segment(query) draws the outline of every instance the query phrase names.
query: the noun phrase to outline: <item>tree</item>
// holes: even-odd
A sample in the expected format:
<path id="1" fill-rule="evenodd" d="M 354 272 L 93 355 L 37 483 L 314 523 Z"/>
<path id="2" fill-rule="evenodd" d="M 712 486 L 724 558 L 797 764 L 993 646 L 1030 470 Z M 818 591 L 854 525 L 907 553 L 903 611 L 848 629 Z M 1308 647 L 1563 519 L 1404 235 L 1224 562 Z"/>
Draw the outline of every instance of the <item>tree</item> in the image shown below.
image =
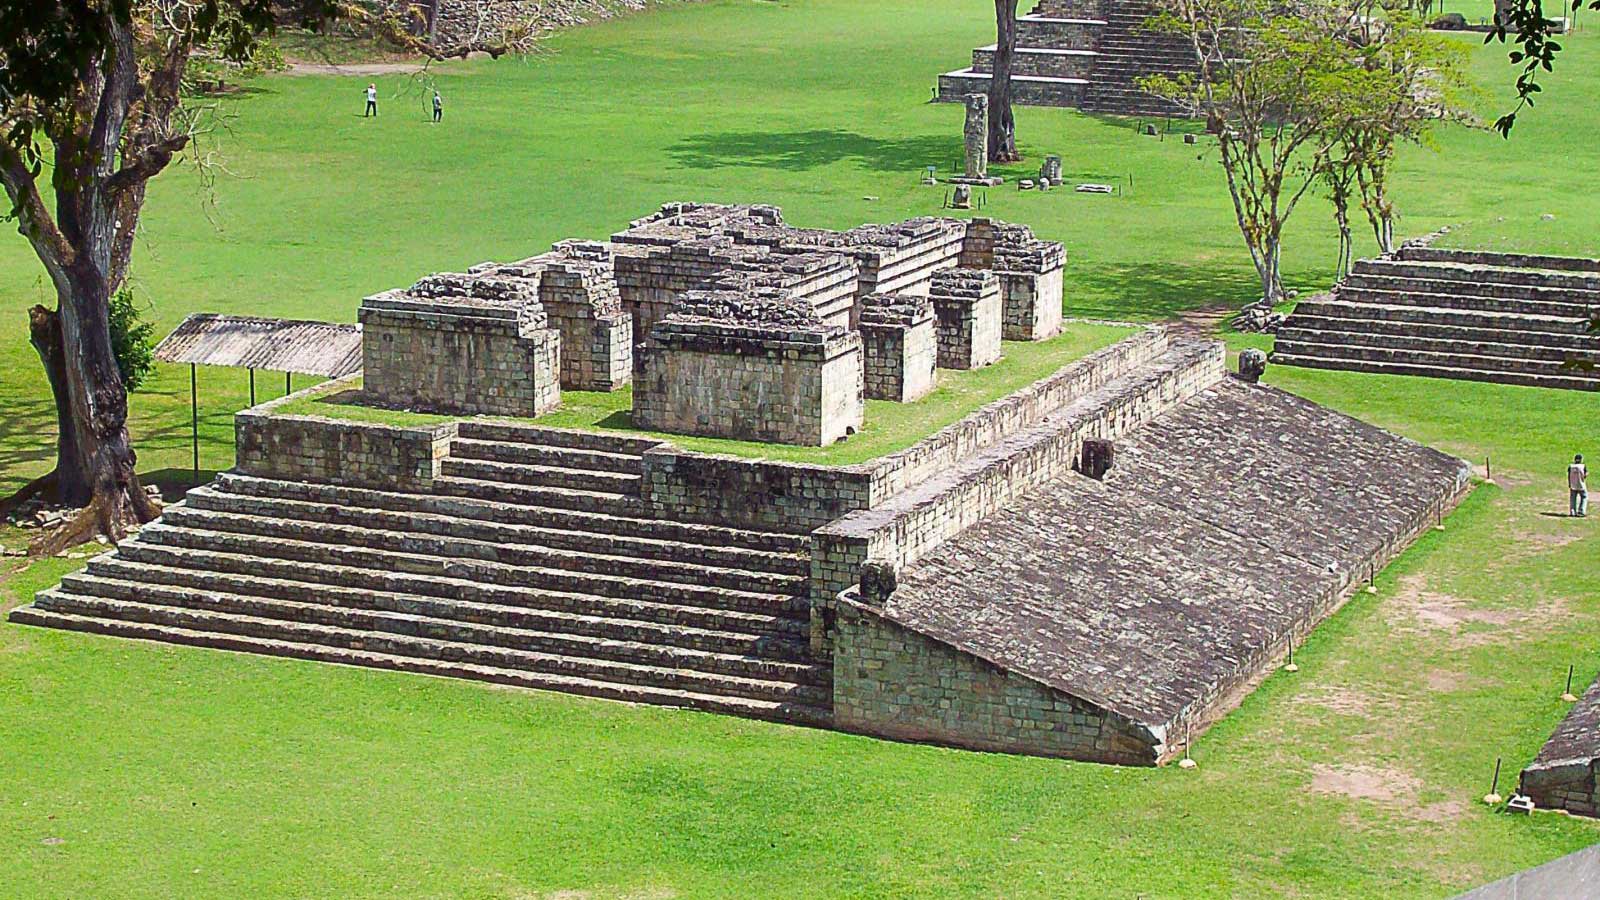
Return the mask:
<path id="1" fill-rule="evenodd" d="M 1016 147 L 1011 82 L 1017 31 L 1017 0 L 995 0 L 997 34 L 989 92 L 988 157 L 990 161 L 1005 163 L 1021 161 L 1022 157 Z"/>
<path id="2" fill-rule="evenodd" d="M 204 110 L 185 102 L 182 84 L 192 53 L 209 43 L 228 61 L 249 61 L 260 37 L 273 31 L 280 18 L 315 27 L 341 14 L 365 17 L 400 45 L 435 59 L 481 51 L 494 55 L 521 50 L 535 33 L 529 25 L 478 34 L 454 47 L 439 47 L 406 32 L 397 13 L 327 0 L 34 0 L 0 5 L 0 178 L 11 204 L 9 213 L 41 262 L 56 292 L 56 309 L 36 306 L 29 311 L 30 340 L 40 356 L 57 408 L 58 432 L 56 468 L 28 485 L 0 508 L 40 494 L 82 510 L 37 546 L 46 553 L 99 534 L 120 538 L 131 524 L 152 520 L 160 511 L 140 486 L 127 426 L 127 392 L 112 339 L 111 302 L 127 276 L 148 183 L 188 149 L 199 131 Z"/>
<path id="3" fill-rule="evenodd" d="M 1536 95 L 1543 90 L 1538 82 L 1540 71 L 1551 72 L 1557 55 L 1563 47 L 1550 36 L 1560 22 L 1545 18 L 1543 0 L 1496 0 L 1495 25 L 1484 41 L 1510 42 L 1515 48 L 1507 54 L 1511 63 L 1520 67 L 1515 83 L 1517 103 L 1513 109 L 1496 120 L 1493 127 L 1508 139 L 1520 111 L 1535 104 Z M 1600 0 L 1573 0 L 1571 10 L 1575 13 L 1585 7 L 1591 10 L 1600 9 Z M 1565 11 L 1565 0 L 1558 0 L 1556 10 Z"/>
<path id="4" fill-rule="evenodd" d="M 1282 233 L 1286 223 L 1319 174 L 1317 163 L 1327 152 L 1332 104 L 1328 100 L 1351 74 L 1350 56 L 1339 35 L 1346 24 L 1331 2 L 1280 3 L 1269 0 L 1162 0 L 1161 11 L 1148 23 L 1151 29 L 1185 36 L 1194 48 L 1197 73 L 1149 76 L 1139 80 L 1140 88 L 1178 103 L 1192 115 L 1203 115 L 1217 136 L 1220 157 L 1238 225 L 1260 281 L 1263 303 L 1276 303 L 1284 294 L 1280 270 Z"/>

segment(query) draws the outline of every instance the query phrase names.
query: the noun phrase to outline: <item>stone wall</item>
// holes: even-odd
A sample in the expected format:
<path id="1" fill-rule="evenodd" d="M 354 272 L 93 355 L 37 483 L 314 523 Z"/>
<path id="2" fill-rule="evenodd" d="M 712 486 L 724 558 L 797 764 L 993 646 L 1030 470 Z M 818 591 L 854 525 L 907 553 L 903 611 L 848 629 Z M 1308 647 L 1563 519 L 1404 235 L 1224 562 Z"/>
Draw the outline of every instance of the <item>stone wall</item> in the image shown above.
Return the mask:
<path id="1" fill-rule="evenodd" d="M 407 427 L 340 421 L 321 417 L 276 415 L 275 411 L 290 401 L 333 391 L 353 381 L 326 383 L 236 414 L 236 469 L 245 474 L 268 478 L 338 484 L 389 490 L 429 491 L 458 429 L 454 422 L 427 427 Z"/>
<path id="2" fill-rule="evenodd" d="M 1532 764 L 1522 772 L 1520 791 L 1532 799 L 1538 808 L 1564 810 L 1577 815 L 1600 817 L 1600 793 L 1596 790 L 1600 777 L 1600 680 L 1598 678 L 1558 727 Z"/>
<path id="3" fill-rule="evenodd" d="M 991 271 L 950 269 L 935 274 L 929 290 L 938 322 L 938 367 L 950 369 L 972 369 L 990 365 L 1000 359 L 1003 309 L 999 278 Z"/>
<path id="4" fill-rule="evenodd" d="M 880 618 L 872 608 L 848 600 L 839 606 L 833 700 L 836 727 L 896 739 L 952 745 L 972 749 L 1066 757 L 1117 764 L 1150 766 L 1156 764 L 1163 738 L 1136 724 L 1033 681 L 1009 674 L 990 664 Z"/>
<path id="5" fill-rule="evenodd" d="M 363 325 L 363 357 L 366 393 L 380 404 L 429 411 L 533 417 L 548 411 L 560 401 L 560 333 L 549 327 L 548 317 L 528 286 L 516 280 L 464 275 L 437 275 L 419 282 L 408 291 L 392 291 L 365 299 L 358 315 Z"/>
<path id="6" fill-rule="evenodd" d="M 848 513 L 866 508 L 870 502 L 871 472 L 864 466 L 833 467 L 779 462 L 691 452 L 665 444 L 644 454 L 643 493 L 649 513 L 656 518 L 801 534 L 809 532 Z"/>
<path id="7" fill-rule="evenodd" d="M 859 430 L 864 418 L 862 343 L 858 332 L 775 325 L 735 325 L 728 319 L 673 314 L 655 327 L 642 355 L 633 398 L 634 424 L 649 430 L 757 441 L 825 446 Z"/>
<path id="8" fill-rule="evenodd" d="M 864 354 L 865 394 L 867 398 L 900 402 L 914 402 L 934 390 L 937 359 L 937 331 L 931 303 L 926 297 L 909 297 L 902 295 L 873 295 L 865 300 L 860 325 Z"/>
<path id="9" fill-rule="evenodd" d="M 1085 394 L 1041 424 L 1011 433 L 1006 440 L 961 458 L 958 462 L 922 476 L 916 487 L 879 502 L 875 489 L 872 507 L 843 517 L 813 532 L 811 594 L 814 609 L 812 651 L 824 654 L 831 644 L 832 606 L 840 592 L 859 582 L 861 567 L 870 558 L 898 568 L 909 564 L 1039 484 L 1069 471 L 1078 460 L 1084 438 L 1113 438 L 1174 407 L 1226 376 L 1225 354 L 1221 343 L 1197 342 L 1170 352 L 1162 364 Z"/>

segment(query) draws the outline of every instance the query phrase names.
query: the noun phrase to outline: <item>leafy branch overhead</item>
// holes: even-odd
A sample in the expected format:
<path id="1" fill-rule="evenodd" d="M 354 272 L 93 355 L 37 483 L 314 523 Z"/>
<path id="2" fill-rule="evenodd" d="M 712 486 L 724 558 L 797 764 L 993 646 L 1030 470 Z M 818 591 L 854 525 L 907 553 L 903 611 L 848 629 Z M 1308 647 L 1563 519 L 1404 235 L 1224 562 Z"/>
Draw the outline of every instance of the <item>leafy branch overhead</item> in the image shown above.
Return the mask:
<path id="1" fill-rule="evenodd" d="M 1537 95 L 1542 92 L 1539 80 L 1541 72 L 1552 73 L 1555 60 L 1563 46 L 1551 37 L 1562 22 L 1545 18 L 1543 0 L 1511 0 L 1503 6 L 1498 5 L 1492 29 L 1485 39 L 1485 43 L 1510 41 L 1514 48 L 1508 54 L 1511 63 L 1520 68 L 1515 82 L 1517 104 L 1513 109 L 1496 120 L 1493 127 L 1508 138 L 1521 109 L 1535 105 Z M 1600 9 L 1600 0 L 1572 0 L 1571 11 L 1576 12 L 1586 7 L 1591 10 Z M 1565 0 L 1557 0 L 1557 10 L 1564 10 Z"/>

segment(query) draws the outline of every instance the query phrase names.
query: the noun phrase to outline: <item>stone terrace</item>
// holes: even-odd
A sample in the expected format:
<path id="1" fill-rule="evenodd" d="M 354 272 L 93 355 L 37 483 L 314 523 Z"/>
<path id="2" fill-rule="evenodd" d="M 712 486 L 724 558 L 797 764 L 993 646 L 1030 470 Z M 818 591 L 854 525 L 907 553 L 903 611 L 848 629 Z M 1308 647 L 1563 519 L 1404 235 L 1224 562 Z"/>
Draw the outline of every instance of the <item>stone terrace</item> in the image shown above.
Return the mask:
<path id="1" fill-rule="evenodd" d="M 1391 257 L 1361 260 L 1331 296 L 1303 300 L 1279 331 L 1273 358 L 1282 364 L 1383 373 L 1466 379 L 1536 386 L 1592 390 L 1600 389 L 1600 374 L 1573 365 L 1600 363 L 1600 335 L 1590 331 L 1590 318 L 1600 307 L 1600 260 L 1503 254 L 1406 246 Z"/>
<path id="2" fill-rule="evenodd" d="M 1134 764 L 1163 762 L 1235 702 L 1253 678 L 1334 608 L 1347 589 L 1404 547 L 1462 494 L 1468 482 L 1464 463 L 1270 388 L 1228 379 L 1117 441 L 1116 461 L 1102 483 L 1076 473 L 1065 474 L 975 526 L 904 570 L 885 599 L 873 600 L 866 582 L 846 603 L 835 648 L 835 715 L 843 724 L 871 722 L 877 731 L 990 749 L 1014 749 L 1024 743 L 1060 755 Z"/>
<path id="3" fill-rule="evenodd" d="M 1597 679 L 1540 751 L 1533 763 L 1522 772 L 1520 791 L 1532 798 L 1538 808 L 1564 810 L 1577 815 L 1600 817 L 1600 792 L 1596 788 L 1600 777 L 1600 679 Z"/>

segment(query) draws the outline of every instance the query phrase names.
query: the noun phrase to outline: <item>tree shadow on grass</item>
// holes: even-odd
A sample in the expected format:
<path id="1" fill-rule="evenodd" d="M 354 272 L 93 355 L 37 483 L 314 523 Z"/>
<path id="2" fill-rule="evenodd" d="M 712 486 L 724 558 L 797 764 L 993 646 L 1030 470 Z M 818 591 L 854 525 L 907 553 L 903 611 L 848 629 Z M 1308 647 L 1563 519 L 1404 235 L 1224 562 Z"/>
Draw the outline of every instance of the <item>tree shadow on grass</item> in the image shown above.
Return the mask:
<path id="1" fill-rule="evenodd" d="M 1073 314 L 1116 318 L 1171 319 L 1186 311 L 1224 306 L 1243 306 L 1260 294 L 1259 282 L 1252 270 L 1189 266 L 1169 263 L 1142 263 L 1132 266 L 1117 267 L 1078 263 L 1068 270 L 1065 303 Z"/>
<path id="2" fill-rule="evenodd" d="M 56 455 L 56 413 L 53 398 L 26 399 L 11 397 L 4 402 L 5 413 L 0 418 L 0 498 L 10 495 L 33 479 L 50 471 Z"/>
<path id="3" fill-rule="evenodd" d="M 818 129 L 805 131 L 777 132 L 725 132 L 691 135 L 667 151 L 676 162 L 687 168 L 704 169 L 732 166 L 745 166 L 793 171 L 804 171 L 846 161 L 855 161 L 870 171 L 919 173 L 926 165 L 947 166 L 952 159 L 959 159 L 962 151 L 959 140 L 936 136 L 883 139 L 837 129 Z"/>

